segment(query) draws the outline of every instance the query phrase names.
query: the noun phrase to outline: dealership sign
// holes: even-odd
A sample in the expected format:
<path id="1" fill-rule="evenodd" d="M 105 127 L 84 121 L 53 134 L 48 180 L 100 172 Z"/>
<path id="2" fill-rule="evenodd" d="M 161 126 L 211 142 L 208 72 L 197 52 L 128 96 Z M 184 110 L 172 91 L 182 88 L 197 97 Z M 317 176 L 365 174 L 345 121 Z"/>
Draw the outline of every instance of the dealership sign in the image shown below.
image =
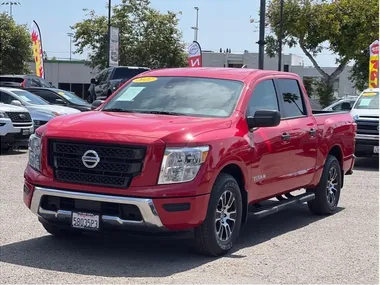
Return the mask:
<path id="1" fill-rule="evenodd" d="M 191 67 L 202 67 L 202 57 L 201 48 L 198 42 L 197 41 L 193 41 L 188 48 L 188 66 Z"/>
<path id="2" fill-rule="evenodd" d="M 377 40 L 371 44 L 369 48 L 370 50 L 369 72 L 369 88 L 378 88 L 379 86 L 379 41 Z"/>

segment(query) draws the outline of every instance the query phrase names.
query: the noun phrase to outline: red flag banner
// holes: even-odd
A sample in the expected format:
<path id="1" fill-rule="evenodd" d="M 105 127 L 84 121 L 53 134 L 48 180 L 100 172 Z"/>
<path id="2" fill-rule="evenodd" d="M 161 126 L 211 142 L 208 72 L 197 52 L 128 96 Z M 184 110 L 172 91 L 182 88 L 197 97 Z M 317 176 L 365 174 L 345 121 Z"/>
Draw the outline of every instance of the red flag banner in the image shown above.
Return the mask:
<path id="1" fill-rule="evenodd" d="M 369 88 L 378 88 L 379 86 L 379 41 L 377 40 L 370 45 L 370 53 L 369 72 Z"/>
<path id="2" fill-rule="evenodd" d="M 188 66 L 191 67 L 202 67 L 202 54 L 200 45 L 197 41 L 193 41 L 188 48 Z"/>
<path id="3" fill-rule="evenodd" d="M 35 61 L 36 71 L 36 75 L 40 77 L 45 79 L 44 67 L 43 58 L 43 53 L 42 44 L 41 33 L 38 25 L 35 20 L 34 22 L 33 20 L 31 35 L 32 43 L 33 54 Z"/>

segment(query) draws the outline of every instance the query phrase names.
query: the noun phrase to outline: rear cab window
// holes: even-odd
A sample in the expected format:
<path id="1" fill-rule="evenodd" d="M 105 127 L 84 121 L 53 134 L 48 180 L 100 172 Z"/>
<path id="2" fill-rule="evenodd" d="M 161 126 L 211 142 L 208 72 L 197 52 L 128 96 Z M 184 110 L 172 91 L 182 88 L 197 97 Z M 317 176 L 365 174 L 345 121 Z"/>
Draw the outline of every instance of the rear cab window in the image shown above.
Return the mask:
<path id="1" fill-rule="evenodd" d="M 282 115 L 283 118 L 295 118 L 307 116 L 307 111 L 306 106 L 301 88 L 299 84 L 298 80 L 295 79 L 281 78 L 276 79 L 279 92 L 279 97 L 283 106 Z"/>

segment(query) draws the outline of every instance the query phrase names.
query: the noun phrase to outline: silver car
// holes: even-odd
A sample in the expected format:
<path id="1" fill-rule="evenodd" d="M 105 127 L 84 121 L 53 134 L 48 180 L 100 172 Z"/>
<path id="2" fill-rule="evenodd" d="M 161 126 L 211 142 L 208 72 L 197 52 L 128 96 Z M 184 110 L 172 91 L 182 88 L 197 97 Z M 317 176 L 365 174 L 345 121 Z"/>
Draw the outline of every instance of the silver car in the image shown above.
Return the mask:
<path id="1" fill-rule="evenodd" d="M 34 123 L 35 128 L 45 124 L 53 118 L 57 116 L 65 115 L 70 114 L 80 113 L 80 111 L 76 109 L 63 106 L 55 105 L 51 105 L 46 101 L 38 96 L 25 90 L 15 88 L 7 87 L 0 87 L 0 102 L 7 104 L 11 104 L 17 106 L 22 106 L 27 109 L 30 113 Z"/>

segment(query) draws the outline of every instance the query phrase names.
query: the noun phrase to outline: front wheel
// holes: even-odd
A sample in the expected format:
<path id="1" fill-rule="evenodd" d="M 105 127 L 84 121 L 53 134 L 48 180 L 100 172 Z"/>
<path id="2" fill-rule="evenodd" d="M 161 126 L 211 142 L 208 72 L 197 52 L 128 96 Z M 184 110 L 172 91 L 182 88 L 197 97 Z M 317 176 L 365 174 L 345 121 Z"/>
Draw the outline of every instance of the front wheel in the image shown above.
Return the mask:
<path id="1" fill-rule="evenodd" d="M 340 196 L 342 181 L 342 174 L 341 167 L 338 160 L 333 156 L 329 155 L 326 161 L 319 185 L 316 188 L 311 190 L 315 193 L 315 199 L 308 202 L 309 209 L 312 213 L 320 215 L 331 215 L 336 211 Z"/>
<path id="2" fill-rule="evenodd" d="M 195 240 L 197 249 L 200 253 L 211 256 L 219 256 L 228 252 L 233 246 L 238 237 L 240 229 L 242 216 L 242 199 L 239 186 L 235 179 L 229 174 L 222 173 L 218 177 L 213 187 L 210 197 L 206 219 L 200 226 L 195 229 Z"/>

